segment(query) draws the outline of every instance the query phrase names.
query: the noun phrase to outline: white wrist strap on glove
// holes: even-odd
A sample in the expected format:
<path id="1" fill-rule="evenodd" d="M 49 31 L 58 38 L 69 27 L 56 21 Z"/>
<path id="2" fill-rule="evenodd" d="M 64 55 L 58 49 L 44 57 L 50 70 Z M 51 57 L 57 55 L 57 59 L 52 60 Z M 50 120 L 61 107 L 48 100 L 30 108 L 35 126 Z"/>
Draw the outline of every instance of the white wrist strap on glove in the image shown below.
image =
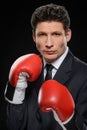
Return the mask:
<path id="1" fill-rule="evenodd" d="M 63 124 L 54 110 L 52 110 L 53 114 L 55 119 L 63 129 L 63 130 L 67 130 Z"/>
<path id="2" fill-rule="evenodd" d="M 27 86 L 27 77 L 29 77 L 29 75 L 27 73 L 23 72 L 21 73 L 20 73 L 18 81 L 16 86 L 15 89 L 12 101 L 10 100 L 6 97 L 5 98 L 7 101 L 13 104 L 22 104 L 25 97 L 25 93 Z M 10 87 L 8 86 L 6 86 L 5 94 L 7 90 L 7 87 Z"/>
<path id="3" fill-rule="evenodd" d="M 63 130 L 67 130 L 64 125 L 65 124 L 66 124 L 73 118 L 74 114 L 74 111 L 68 120 L 64 122 L 61 122 L 61 121 L 55 111 L 52 109 L 55 120 L 58 122 L 63 129 Z"/>

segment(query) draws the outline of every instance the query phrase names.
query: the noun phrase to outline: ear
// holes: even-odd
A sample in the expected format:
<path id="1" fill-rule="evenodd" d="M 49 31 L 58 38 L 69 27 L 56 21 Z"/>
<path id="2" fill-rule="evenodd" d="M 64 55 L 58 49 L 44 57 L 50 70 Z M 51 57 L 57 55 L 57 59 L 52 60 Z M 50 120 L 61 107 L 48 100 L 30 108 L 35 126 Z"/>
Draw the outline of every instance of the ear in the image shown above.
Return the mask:
<path id="1" fill-rule="evenodd" d="M 34 42 L 35 42 L 36 36 L 35 37 L 35 33 L 32 29 L 32 37 Z"/>
<path id="2" fill-rule="evenodd" d="M 71 29 L 67 29 L 65 33 L 66 33 L 65 36 L 66 34 L 66 38 L 67 42 L 69 42 L 71 38 L 72 34 L 72 33 Z"/>

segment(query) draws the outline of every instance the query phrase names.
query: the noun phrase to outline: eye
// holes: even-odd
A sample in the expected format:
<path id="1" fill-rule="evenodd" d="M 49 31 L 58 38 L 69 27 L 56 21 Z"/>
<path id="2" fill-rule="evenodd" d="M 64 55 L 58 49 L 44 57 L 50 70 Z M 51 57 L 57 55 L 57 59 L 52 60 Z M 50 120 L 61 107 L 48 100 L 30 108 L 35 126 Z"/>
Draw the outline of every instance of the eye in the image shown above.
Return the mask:
<path id="1" fill-rule="evenodd" d="M 60 36 L 62 34 L 58 32 L 54 32 L 52 35 L 56 36 Z"/>
<path id="2" fill-rule="evenodd" d="M 39 37 L 44 36 L 46 36 L 46 34 L 44 33 L 39 33 L 38 35 Z"/>

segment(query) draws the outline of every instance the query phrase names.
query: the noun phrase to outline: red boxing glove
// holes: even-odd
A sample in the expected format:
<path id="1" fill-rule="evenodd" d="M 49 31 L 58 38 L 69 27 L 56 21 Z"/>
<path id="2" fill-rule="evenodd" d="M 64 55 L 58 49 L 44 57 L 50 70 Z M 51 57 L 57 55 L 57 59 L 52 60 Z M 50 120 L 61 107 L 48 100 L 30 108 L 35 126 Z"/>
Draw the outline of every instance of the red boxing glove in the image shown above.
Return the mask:
<path id="1" fill-rule="evenodd" d="M 36 54 L 27 54 L 25 55 L 24 55 L 18 58 L 13 64 L 10 70 L 9 77 L 9 81 L 7 85 L 6 84 L 5 95 L 5 99 L 9 102 L 15 104 L 19 104 L 23 103 L 25 96 L 25 91 L 28 85 L 27 86 L 27 81 L 32 82 L 36 80 L 39 76 L 42 69 L 42 61 L 40 57 Z"/>
<path id="2" fill-rule="evenodd" d="M 38 77 L 41 71 L 42 67 L 42 61 L 40 57 L 36 54 L 26 54 L 26 55 L 19 57 L 13 64 L 10 70 L 9 77 L 9 81 L 12 86 L 16 87 L 17 83 L 19 79 L 19 75 L 24 72 L 25 78 L 27 78 L 27 80 L 31 82 L 36 80 Z"/>
<path id="3" fill-rule="evenodd" d="M 72 116 L 74 112 L 75 106 L 73 99 L 70 93 L 66 87 L 58 82 L 54 80 L 48 80 L 44 82 L 41 87 L 39 93 L 38 97 L 38 101 L 39 107 L 40 107 L 42 111 L 47 112 L 51 111 L 51 110 L 55 111 L 55 112 L 60 120 L 61 120 L 62 123 L 66 121 Z"/>

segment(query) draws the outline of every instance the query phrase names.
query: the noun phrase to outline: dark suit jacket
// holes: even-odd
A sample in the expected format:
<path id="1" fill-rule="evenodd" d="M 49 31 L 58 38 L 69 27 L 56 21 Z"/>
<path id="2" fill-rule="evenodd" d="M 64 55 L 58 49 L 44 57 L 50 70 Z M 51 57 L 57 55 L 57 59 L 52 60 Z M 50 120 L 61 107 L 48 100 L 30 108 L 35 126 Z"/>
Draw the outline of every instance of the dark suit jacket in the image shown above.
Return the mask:
<path id="1" fill-rule="evenodd" d="M 75 103 L 75 113 L 73 117 L 65 126 L 67 129 L 68 130 L 87 130 L 87 64 L 86 64 L 74 56 L 69 50 L 68 54 L 58 70 L 55 76 L 54 75 L 54 80 L 56 80 L 62 84 L 64 84 L 68 89 L 72 95 Z M 38 93 L 42 83 L 43 83 L 43 72 L 42 72 L 38 79 L 34 82 L 33 83 L 29 83 L 29 87 L 26 90 L 26 96 L 23 104 L 19 105 L 15 105 L 8 103 L 7 108 L 7 123 L 9 130 L 62 130 L 62 129 L 59 124 L 55 120 L 53 117 L 53 113 L 52 112 L 46 113 L 41 111 L 38 107 L 38 103 L 37 101 L 38 97 Z M 8 89 L 7 92 L 6 96 L 8 97 Z M 8 84 L 9 86 L 10 89 L 10 84 Z M 68 102 L 65 104 L 68 105 Z"/>

